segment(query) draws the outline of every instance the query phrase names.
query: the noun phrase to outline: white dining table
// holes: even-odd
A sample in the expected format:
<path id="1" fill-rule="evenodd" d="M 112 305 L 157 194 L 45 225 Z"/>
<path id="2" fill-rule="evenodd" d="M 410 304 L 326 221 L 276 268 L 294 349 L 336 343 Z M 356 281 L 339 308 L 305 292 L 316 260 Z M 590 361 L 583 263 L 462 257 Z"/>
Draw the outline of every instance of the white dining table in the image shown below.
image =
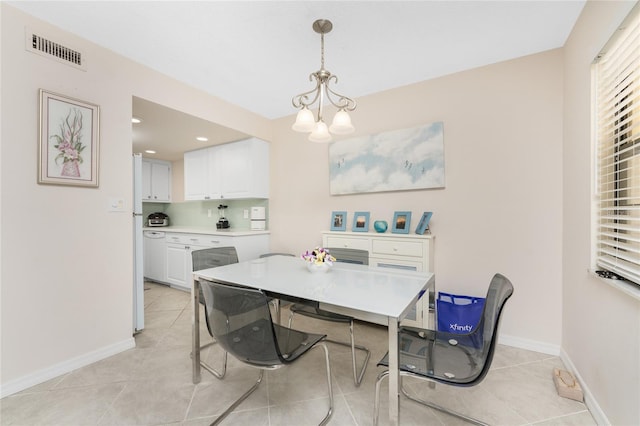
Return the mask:
<path id="1" fill-rule="evenodd" d="M 200 358 L 199 279 L 242 286 L 263 290 L 269 296 L 283 299 L 298 298 L 319 302 L 321 306 L 336 306 L 355 312 L 363 312 L 385 318 L 388 324 L 389 370 L 389 402 L 389 417 L 391 425 L 397 425 L 399 421 L 399 398 L 398 331 L 399 323 L 415 305 L 418 300 L 426 291 L 433 292 L 435 285 L 434 273 L 421 272 L 343 263 L 335 263 L 328 272 L 310 272 L 302 259 L 289 256 L 272 256 L 193 272 L 192 305 L 193 314 L 192 327 L 192 374 L 194 383 L 200 383 Z"/>

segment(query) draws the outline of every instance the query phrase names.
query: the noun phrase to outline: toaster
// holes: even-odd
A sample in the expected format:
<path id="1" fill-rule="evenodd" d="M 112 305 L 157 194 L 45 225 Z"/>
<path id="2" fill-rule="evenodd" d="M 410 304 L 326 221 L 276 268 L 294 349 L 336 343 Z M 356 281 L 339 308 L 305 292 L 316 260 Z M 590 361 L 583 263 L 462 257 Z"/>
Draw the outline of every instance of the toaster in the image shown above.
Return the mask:
<path id="1" fill-rule="evenodd" d="M 147 220 L 149 228 L 150 227 L 157 227 L 168 226 L 169 224 L 169 216 L 164 213 L 160 212 L 156 212 L 148 215 Z"/>

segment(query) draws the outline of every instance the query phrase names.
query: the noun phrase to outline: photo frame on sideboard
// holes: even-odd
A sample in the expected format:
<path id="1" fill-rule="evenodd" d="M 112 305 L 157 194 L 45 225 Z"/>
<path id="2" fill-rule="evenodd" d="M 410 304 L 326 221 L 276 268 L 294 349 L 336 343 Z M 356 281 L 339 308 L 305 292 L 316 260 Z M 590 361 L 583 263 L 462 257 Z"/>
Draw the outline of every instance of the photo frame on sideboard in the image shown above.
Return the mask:
<path id="1" fill-rule="evenodd" d="M 432 216 L 432 212 L 424 212 L 416 228 L 415 233 L 421 235 L 426 234 L 424 233 L 430 234 L 429 223 L 430 220 Z"/>
<path id="2" fill-rule="evenodd" d="M 331 231 L 346 231 L 346 227 L 347 211 L 333 211 L 331 219 Z"/>
<path id="3" fill-rule="evenodd" d="M 411 218 L 411 211 L 398 211 L 394 213 L 391 233 L 408 234 L 410 226 Z"/>
<path id="4" fill-rule="evenodd" d="M 353 219 L 352 232 L 368 232 L 369 226 L 370 212 L 355 212 Z"/>

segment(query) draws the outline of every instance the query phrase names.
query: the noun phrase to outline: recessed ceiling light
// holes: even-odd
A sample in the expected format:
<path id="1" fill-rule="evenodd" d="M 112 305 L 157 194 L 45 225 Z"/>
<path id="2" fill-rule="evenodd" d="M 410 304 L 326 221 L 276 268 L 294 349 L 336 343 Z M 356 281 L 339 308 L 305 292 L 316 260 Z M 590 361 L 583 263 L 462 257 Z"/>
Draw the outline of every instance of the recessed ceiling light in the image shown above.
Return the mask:
<path id="1" fill-rule="evenodd" d="M 156 154 L 156 151 L 154 150 L 145 150 L 146 153 L 152 154 Z"/>
<path id="2" fill-rule="evenodd" d="M 195 138 L 197 139 L 197 140 L 201 142 L 205 142 L 209 140 L 208 139 L 207 137 L 200 136 Z"/>
<path id="3" fill-rule="evenodd" d="M 131 122 L 135 124 L 141 123 L 142 121 L 142 120 L 136 117 L 132 117 Z"/>

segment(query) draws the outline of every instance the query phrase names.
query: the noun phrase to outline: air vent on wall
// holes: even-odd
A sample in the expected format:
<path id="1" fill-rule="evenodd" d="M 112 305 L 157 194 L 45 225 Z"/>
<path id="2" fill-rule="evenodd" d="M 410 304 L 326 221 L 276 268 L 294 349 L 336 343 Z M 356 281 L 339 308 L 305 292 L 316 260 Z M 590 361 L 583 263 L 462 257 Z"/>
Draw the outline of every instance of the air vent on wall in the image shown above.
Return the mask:
<path id="1" fill-rule="evenodd" d="M 85 71 L 85 66 L 82 52 L 67 47 L 34 33 L 27 28 L 26 31 L 26 49 L 32 52 L 58 61 L 72 66 Z"/>

